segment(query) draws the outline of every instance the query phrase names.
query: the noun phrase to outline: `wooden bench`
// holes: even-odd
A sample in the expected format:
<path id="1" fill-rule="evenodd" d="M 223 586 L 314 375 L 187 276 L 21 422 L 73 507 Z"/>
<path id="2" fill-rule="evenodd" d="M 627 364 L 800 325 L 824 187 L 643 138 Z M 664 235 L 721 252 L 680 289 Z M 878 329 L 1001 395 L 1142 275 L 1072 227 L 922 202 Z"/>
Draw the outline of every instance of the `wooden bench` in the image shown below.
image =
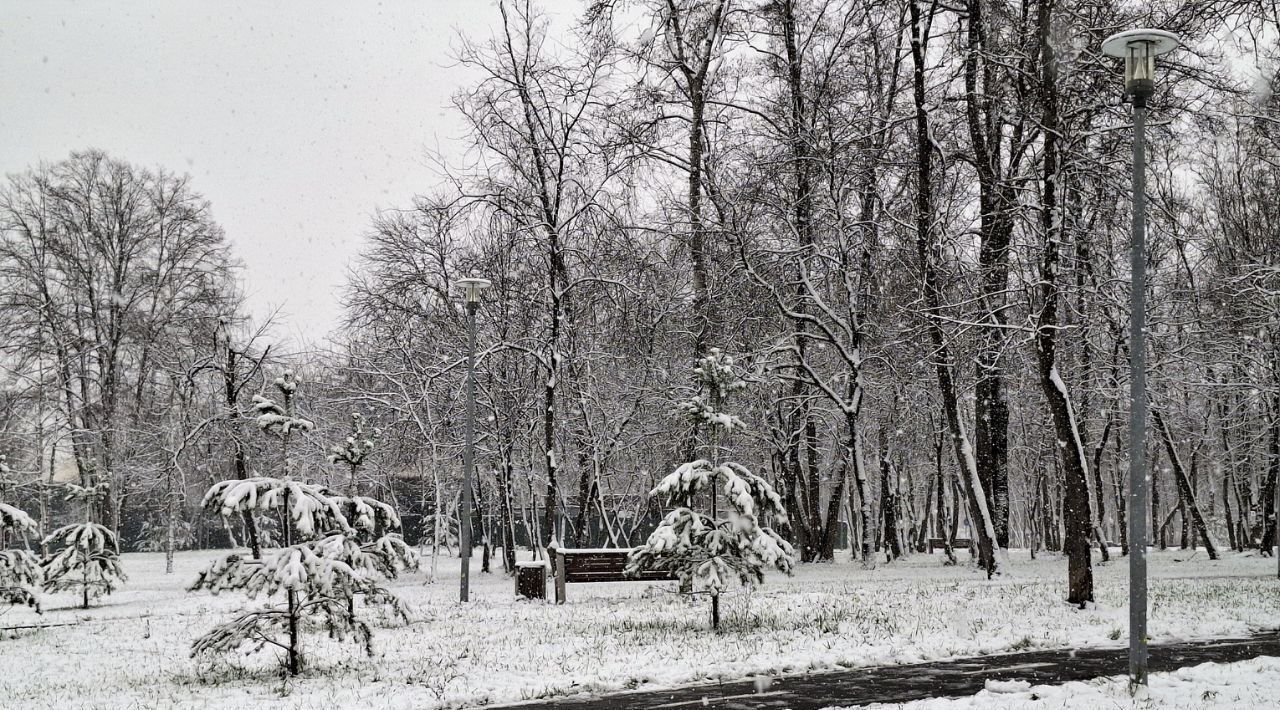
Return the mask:
<path id="1" fill-rule="evenodd" d="M 555 548 L 549 550 L 555 585 L 556 604 L 564 604 L 566 600 L 566 584 L 571 583 L 642 581 L 669 581 L 677 579 L 671 572 L 664 570 L 648 570 L 633 576 L 624 573 L 631 549 L 589 549 Z"/>
<path id="2" fill-rule="evenodd" d="M 931 554 L 940 549 L 945 549 L 946 543 L 945 538 L 929 538 L 929 553 Z M 956 538 L 952 540 L 952 549 L 963 548 L 968 549 L 972 551 L 972 543 L 971 539 L 965 538 Z"/>

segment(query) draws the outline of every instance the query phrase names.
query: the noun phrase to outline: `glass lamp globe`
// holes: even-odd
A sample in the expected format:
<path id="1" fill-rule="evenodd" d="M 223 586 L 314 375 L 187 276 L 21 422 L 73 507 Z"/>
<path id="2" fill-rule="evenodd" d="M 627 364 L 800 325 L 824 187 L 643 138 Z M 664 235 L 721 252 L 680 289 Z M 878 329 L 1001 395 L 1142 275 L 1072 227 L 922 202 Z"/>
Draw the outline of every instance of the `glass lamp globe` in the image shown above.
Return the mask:
<path id="1" fill-rule="evenodd" d="M 490 280 L 482 278 L 471 277 L 467 278 L 458 279 L 455 283 L 464 290 L 465 298 L 468 303 L 479 303 L 482 290 L 492 285 Z"/>
<path id="2" fill-rule="evenodd" d="M 1125 59 L 1125 92 L 1133 97 L 1144 100 L 1153 94 L 1156 75 L 1156 57 L 1172 51 L 1181 44 L 1177 35 L 1166 31 L 1153 29 L 1133 29 L 1114 34 L 1104 41 L 1101 48 L 1105 55 Z"/>

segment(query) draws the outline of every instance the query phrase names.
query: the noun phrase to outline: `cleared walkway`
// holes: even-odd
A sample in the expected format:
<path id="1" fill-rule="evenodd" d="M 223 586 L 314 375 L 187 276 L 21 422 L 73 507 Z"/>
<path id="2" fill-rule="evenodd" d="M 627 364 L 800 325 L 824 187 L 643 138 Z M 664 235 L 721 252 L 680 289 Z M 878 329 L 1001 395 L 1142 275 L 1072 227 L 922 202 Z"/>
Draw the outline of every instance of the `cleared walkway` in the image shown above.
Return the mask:
<path id="1" fill-rule="evenodd" d="M 1020 679 L 1036 684 L 1052 684 L 1127 673 L 1127 648 L 1104 649 L 1032 651 L 918 664 L 876 667 L 776 677 L 768 681 L 755 679 L 675 688 L 659 691 L 637 691 L 598 696 L 581 696 L 495 707 L 519 708 L 525 710 L 556 708 L 571 710 L 642 710 L 712 708 L 747 710 L 817 710 L 824 707 L 903 702 L 934 697 L 955 697 L 975 694 L 983 689 L 987 679 L 1003 680 Z M 1280 656 L 1280 632 L 1271 632 L 1244 638 L 1150 646 L 1150 670 L 1166 671 L 1207 662 L 1233 662 L 1261 656 Z"/>

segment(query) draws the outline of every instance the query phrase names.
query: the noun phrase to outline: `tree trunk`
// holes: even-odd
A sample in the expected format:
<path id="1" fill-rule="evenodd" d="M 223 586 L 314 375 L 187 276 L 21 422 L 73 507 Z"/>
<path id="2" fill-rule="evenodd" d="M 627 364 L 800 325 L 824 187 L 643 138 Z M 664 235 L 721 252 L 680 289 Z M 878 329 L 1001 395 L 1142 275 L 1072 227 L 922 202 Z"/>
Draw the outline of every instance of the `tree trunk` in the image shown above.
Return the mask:
<path id="1" fill-rule="evenodd" d="M 1156 543 L 1159 549 L 1163 550 L 1167 548 L 1167 543 L 1164 527 L 1158 524 L 1161 507 L 1160 481 L 1158 456 L 1152 456 L 1150 466 L 1151 515 L 1152 535 L 1152 541 Z"/>
<path id="2" fill-rule="evenodd" d="M 1068 558 L 1068 602 L 1082 606 L 1094 599 L 1091 553 L 1089 541 L 1092 530 L 1092 514 L 1089 501 L 1087 465 L 1082 433 L 1066 385 L 1057 367 L 1056 335 L 1059 322 L 1057 313 L 1059 289 L 1056 281 L 1060 262 L 1059 252 L 1064 233 L 1061 211 L 1058 204 L 1062 179 L 1058 143 L 1060 132 L 1057 82 L 1057 62 L 1050 35 L 1054 1 L 1049 0 L 1039 6 L 1037 17 L 1040 60 L 1040 96 L 1044 128 L 1042 212 L 1041 226 L 1044 237 L 1044 248 L 1040 271 L 1041 306 L 1035 339 L 1042 389 L 1049 404 L 1065 479 L 1063 506 L 1065 529 L 1064 547 Z"/>
<path id="3" fill-rule="evenodd" d="M 1259 548 L 1262 553 L 1269 555 L 1276 539 L 1277 513 L 1275 503 L 1278 483 L 1277 479 L 1280 474 L 1280 412 L 1276 411 L 1280 406 L 1272 406 L 1273 411 L 1268 414 L 1268 460 L 1267 471 L 1260 498 L 1261 506 L 1262 535 L 1260 539 Z"/>
<path id="4" fill-rule="evenodd" d="M 857 527 L 855 537 L 859 540 L 863 566 L 869 569 L 875 567 L 875 558 L 873 553 L 872 516 L 872 508 L 862 446 L 862 438 L 858 428 L 856 415 L 846 412 L 846 423 L 848 430 L 847 456 L 851 459 L 854 470 L 854 479 L 855 485 L 850 488 L 850 508 L 854 518 L 850 522 Z M 857 500 L 853 500 L 855 492 Z"/>
<path id="5" fill-rule="evenodd" d="M 290 675 L 298 676 L 301 666 L 301 643 L 299 629 L 299 617 L 300 613 L 298 595 L 291 587 L 287 592 L 287 602 L 288 634 L 289 638 L 287 656 L 288 671 Z M 292 545 L 292 517 L 290 511 L 289 496 L 285 495 L 284 500 L 282 522 L 283 546 L 287 548 Z"/>
<path id="6" fill-rule="evenodd" d="M 1232 475 L 1234 468 L 1234 457 L 1235 453 L 1230 441 L 1228 431 L 1226 402 L 1225 397 L 1218 400 L 1217 404 L 1218 422 L 1222 446 L 1223 464 L 1222 462 L 1221 492 L 1224 520 L 1228 534 L 1229 543 L 1232 550 L 1240 551 L 1244 548 L 1238 542 L 1236 526 L 1232 514 L 1231 501 L 1233 492 Z"/>
<path id="7" fill-rule="evenodd" d="M 818 534 L 810 528 L 811 519 L 808 502 L 809 488 L 801 461 L 801 450 L 803 446 L 802 430 L 796 428 L 798 416 L 794 411 L 783 420 L 789 432 L 787 447 L 784 455 L 790 499 L 787 505 L 789 519 L 797 548 L 800 550 L 802 562 L 812 561 L 813 538 Z"/>
<path id="8" fill-rule="evenodd" d="M 543 445 L 546 458 L 546 469 L 547 473 L 545 509 L 545 531 L 548 536 L 548 546 L 559 546 L 558 472 L 557 460 L 555 453 L 555 375 L 556 369 L 553 363 L 550 369 L 544 389 L 543 436 Z M 559 321 L 558 316 L 553 316 L 551 343 L 558 341 Z M 554 363 L 559 356 L 553 343 L 550 360 Z"/>
<path id="9" fill-rule="evenodd" d="M 1009 269 L 1008 253 L 1013 224 L 1011 209 L 1016 205 L 1012 188 L 1002 177 L 1002 149 L 1004 125 L 993 114 L 996 88 L 995 67 L 987 58 L 987 37 L 982 0 L 966 0 L 967 45 L 964 66 L 964 78 L 967 124 L 979 186 L 980 225 L 979 230 L 979 265 L 982 276 L 981 287 L 985 311 L 983 318 L 990 326 L 982 331 L 982 345 L 977 359 L 979 376 L 975 386 L 974 423 L 976 464 L 987 498 L 999 547 L 1009 547 L 1008 453 L 1009 408 L 1005 397 L 1002 355 L 1007 341 L 1004 312 Z M 1020 134 L 1020 126 L 1013 129 Z"/>
<path id="10" fill-rule="evenodd" d="M 175 503 L 175 497 L 173 489 L 173 483 L 174 473 L 171 468 L 166 467 L 166 489 L 165 493 L 166 505 L 165 559 L 165 574 L 173 574 L 173 561 L 175 541 L 175 520 L 176 516 Z"/>
<path id="11" fill-rule="evenodd" d="M 502 523 L 504 570 L 511 575 L 516 573 L 516 558 L 515 525 L 512 507 L 513 503 L 512 465 L 508 454 L 504 454 L 500 477 Z"/>
<path id="12" fill-rule="evenodd" d="M 948 523 L 947 508 L 945 496 L 947 490 L 944 460 L 946 449 L 946 434 L 940 430 L 936 436 L 934 447 L 937 485 L 936 533 L 944 542 L 945 565 L 954 565 L 958 562 L 954 553 L 953 544 L 955 529 L 955 524 L 954 520 L 958 518 L 958 494 L 953 495 L 954 500 L 952 514 L 952 521 Z"/>
<path id="13" fill-rule="evenodd" d="M 1117 462 L 1121 446 L 1121 439 L 1117 435 L 1113 449 L 1113 487 L 1115 494 L 1115 507 L 1117 514 L 1117 522 L 1122 556 L 1127 556 L 1129 548 L 1128 541 L 1127 508 L 1127 501 L 1123 491 L 1123 487 L 1120 483 L 1120 467 Z"/>
<path id="14" fill-rule="evenodd" d="M 881 509 L 886 555 L 890 561 L 900 558 L 904 555 L 899 532 L 899 500 L 895 483 L 896 477 L 892 469 L 889 446 L 885 426 L 881 425 L 879 436 L 881 487 Z"/>
<path id="15" fill-rule="evenodd" d="M 839 529 L 839 515 L 841 502 L 844 498 L 844 488 L 847 482 L 849 462 L 846 458 L 828 500 L 826 515 L 822 537 L 822 544 L 817 557 L 818 561 L 830 562 L 835 560 L 835 550 Z"/>
<path id="16" fill-rule="evenodd" d="M 921 514 L 916 525 L 916 533 L 911 542 L 912 552 L 922 553 L 926 552 L 936 484 L 936 477 L 931 475 L 926 477 L 926 496 Z"/>
<path id="17" fill-rule="evenodd" d="M 1041 536 L 1044 549 L 1050 552 L 1060 552 L 1061 548 L 1058 542 L 1057 522 L 1054 514 L 1055 506 L 1051 493 L 1048 475 L 1042 474 L 1038 480 L 1038 488 L 1040 500 L 1041 526 Z"/>
<path id="18" fill-rule="evenodd" d="M 240 416 L 238 405 L 238 393 L 240 386 L 238 370 L 237 352 L 232 346 L 229 335 L 225 341 L 224 387 L 224 402 L 227 408 L 228 426 L 228 435 L 231 442 L 233 474 L 237 480 L 245 480 L 247 476 L 247 463 L 243 444 L 236 429 Z M 255 519 L 249 510 L 243 510 L 241 514 L 247 540 L 254 560 L 261 560 L 261 548 Z"/>
<path id="19" fill-rule="evenodd" d="M 1104 481 L 1101 470 L 1102 466 L 1102 459 L 1113 424 L 1113 415 L 1108 411 L 1107 419 L 1099 442 L 1094 451 L 1093 464 L 1093 486 L 1094 500 L 1096 508 L 1094 517 L 1095 535 L 1100 548 L 1103 563 L 1111 560 L 1105 521 L 1105 506 Z M 1088 411 L 1088 407 L 1084 406 L 1081 410 Z"/>
<path id="20" fill-rule="evenodd" d="M 958 394 L 954 379 L 954 360 L 938 317 L 942 304 L 942 288 L 938 271 L 942 255 L 942 247 L 932 230 L 935 218 L 933 172 L 933 148 L 926 93 L 927 42 L 936 7 L 932 5 L 927 17 L 922 14 L 920 4 L 914 1 L 909 4 L 911 20 L 911 53 L 913 60 L 913 94 L 915 113 L 917 175 L 915 210 L 916 246 L 923 273 L 922 286 L 937 378 L 957 459 L 964 475 L 970 508 L 974 516 L 980 563 L 990 578 L 999 570 L 996 555 L 996 535 L 970 442 L 960 415 Z"/>

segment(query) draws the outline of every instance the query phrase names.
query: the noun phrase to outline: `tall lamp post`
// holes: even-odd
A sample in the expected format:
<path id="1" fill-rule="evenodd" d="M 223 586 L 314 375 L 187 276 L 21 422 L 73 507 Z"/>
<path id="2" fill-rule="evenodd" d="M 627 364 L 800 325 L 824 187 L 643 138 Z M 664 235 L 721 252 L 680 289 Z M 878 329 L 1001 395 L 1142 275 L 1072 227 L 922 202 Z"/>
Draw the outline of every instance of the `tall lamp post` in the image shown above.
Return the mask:
<path id="1" fill-rule="evenodd" d="M 468 329 L 467 388 L 465 431 L 464 472 L 459 516 L 461 562 L 460 585 L 460 602 L 467 602 L 469 598 L 469 576 L 472 547 L 471 543 L 472 523 L 472 487 L 474 460 L 475 383 L 474 366 L 476 334 L 475 315 L 478 309 L 482 290 L 492 285 L 489 280 L 481 278 L 463 278 L 455 282 L 464 289 Z"/>
<path id="2" fill-rule="evenodd" d="M 1125 59 L 1125 92 L 1131 98 L 1134 128 L 1132 170 L 1131 318 L 1130 327 L 1130 430 L 1129 435 L 1130 463 L 1127 514 L 1130 584 L 1129 671 L 1131 691 L 1148 683 L 1147 618 L 1147 529 L 1149 492 L 1145 458 L 1145 426 L 1148 406 L 1145 385 L 1145 166 L 1145 123 L 1148 99 L 1154 94 L 1155 58 L 1177 48 L 1180 40 L 1173 33 L 1152 29 L 1134 29 L 1112 35 L 1103 42 L 1101 49 L 1106 55 Z"/>

